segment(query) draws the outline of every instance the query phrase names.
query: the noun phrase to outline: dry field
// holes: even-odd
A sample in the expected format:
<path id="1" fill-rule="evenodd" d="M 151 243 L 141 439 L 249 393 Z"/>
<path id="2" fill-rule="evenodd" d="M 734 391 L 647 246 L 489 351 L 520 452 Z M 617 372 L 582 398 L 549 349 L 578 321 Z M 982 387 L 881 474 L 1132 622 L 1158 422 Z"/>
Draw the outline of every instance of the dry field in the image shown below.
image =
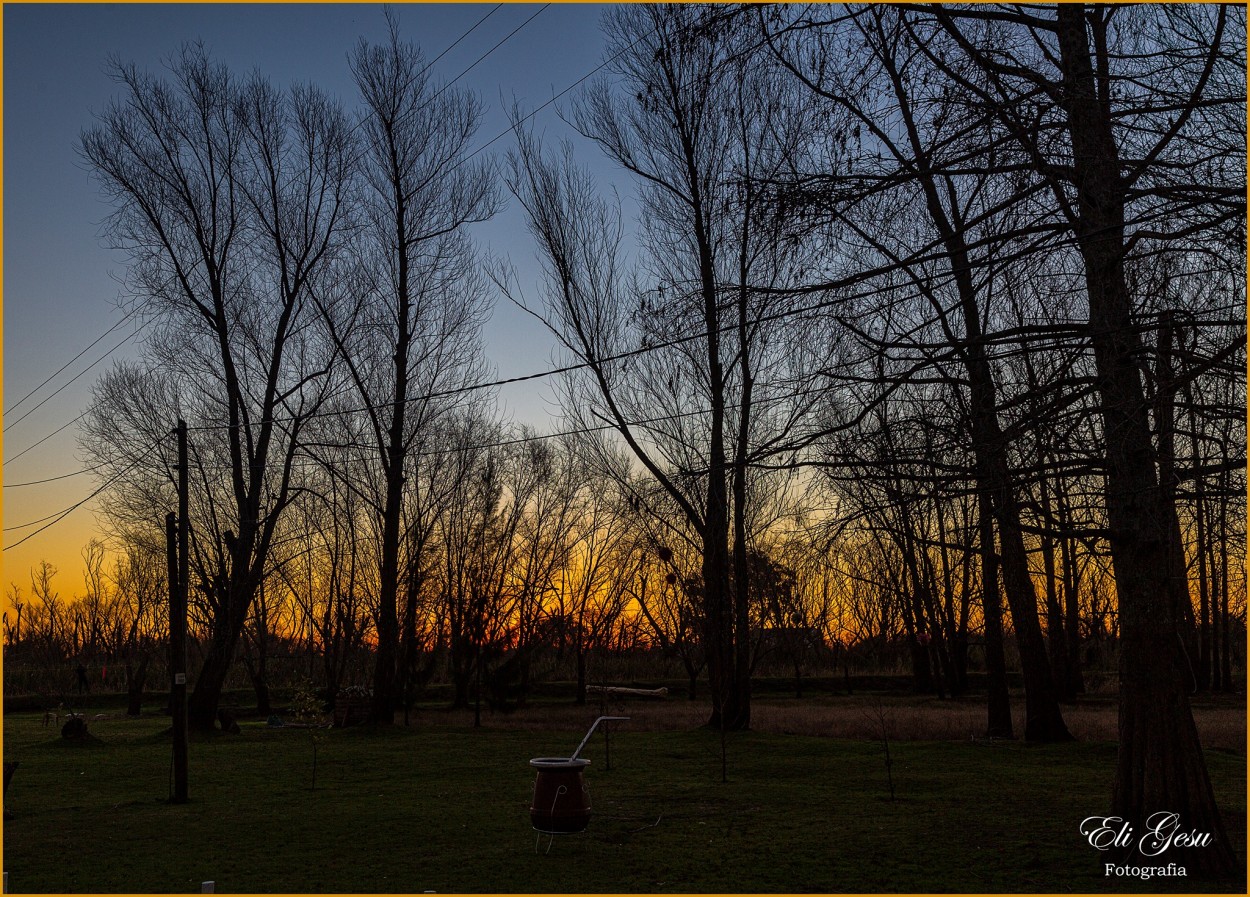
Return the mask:
<path id="1" fill-rule="evenodd" d="M 912 741 L 983 740 L 986 724 L 986 708 L 982 699 L 941 700 L 927 697 L 858 695 L 814 698 L 802 700 L 772 696 L 754 698 L 752 708 L 752 729 L 761 733 L 826 737 L 854 740 L 880 740 L 883 730 L 891 740 Z M 584 730 L 598 713 L 629 716 L 631 722 L 620 724 L 632 731 L 678 731 L 696 728 L 707 721 L 709 704 L 678 699 L 611 701 L 605 706 L 593 701 L 582 708 L 571 704 L 539 704 L 506 714 L 482 712 L 482 727 L 528 731 Z M 1197 701 L 1193 714 L 1205 748 L 1245 754 L 1246 748 L 1246 707 L 1243 699 L 1237 696 Z M 1113 698 L 1097 697 L 1062 709 L 1069 729 L 1079 741 L 1112 742 L 1117 740 L 1117 705 Z M 431 710 L 417 715 L 417 725 L 424 718 L 432 722 L 472 725 L 472 713 Z M 1013 714 L 1017 736 L 1024 731 L 1024 703 L 1021 695 L 1013 695 Z M 553 752 L 562 746 L 554 743 Z"/>

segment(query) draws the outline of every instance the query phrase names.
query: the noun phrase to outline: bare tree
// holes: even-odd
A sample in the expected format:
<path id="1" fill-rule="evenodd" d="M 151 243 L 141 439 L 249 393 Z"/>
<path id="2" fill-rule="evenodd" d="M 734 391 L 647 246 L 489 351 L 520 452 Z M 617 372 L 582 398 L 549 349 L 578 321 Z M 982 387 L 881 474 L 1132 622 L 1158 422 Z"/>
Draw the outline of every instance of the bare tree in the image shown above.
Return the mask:
<path id="1" fill-rule="evenodd" d="M 168 589 L 166 581 L 164 554 L 136 540 L 125 543 L 115 562 L 112 583 L 117 609 L 117 635 L 112 652 L 114 662 L 120 661 L 125 671 L 127 695 L 127 715 L 139 716 L 150 666 L 168 632 L 168 618 L 164 611 Z"/>
<path id="2" fill-rule="evenodd" d="M 627 541 L 629 535 L 627 518 L 619 512 L 617 490 L 608 482 L 589 475 L 585 465 L 570 459 L 575 465 L 576 502 L 568 546 L 561 569 L 557 572 L 548 614 L 557 618 L 575 657 L 576 673 L 575 702 L 585 704 L 587 692 L 588 656 L 592 650 L 606 642 L 616 620 L 624 609 L 628 584 L 634 579 L 634 572 Z"/>
<path id="3" fill-rule="evenodd" d="M 329 360 L 309 331 L 308 293 L 341 244 L 349 155 L 346 122 L 337 107 L 310 87 L 281 93 L 258 77 L 243 85 L 194 44 L 173 55 L 166 80 L 117 62 L 112 72 L 123 92 L 81 136 L 80 150 L 115 209 L 106 227 L 112 243 L 129 254 L 134 302 L 163 325 L 148 347 L 148 378 L 132 377 L 128 386 L 164 393 L 171 401 L 147 405 L 115 375 L 100 387 L 100 398 L 119 395 L 122 404 L 99 403 L 88 425 L 87 449 L 117 481 L 114 492 L 162 470 L 172 475 L 168 433 L 179 412 L 198 428 L 200 513 L 193 523 L 196 574 L 212 613 L 211 642 L 190 700 L 190 723 L 197 728 L 212 728 L 222 687 L 266 564 L 276 526 L 292 495 L 292 472 L 303 426 L 322 400 L 318 387 Z M 146 461 L 130 476 L 127 458 Z M 155 444 L 164 464 L 146 460 Z M 148 508 L 153 519 L 170 497 Z"/>
<path id="4" fill-rule="evenodd" d="M 706 656 L 701 638 L 703 605 L 702 582 L 699 572 L 699 545 L 695 539 L 681 537 L 682 533 L 657 531 L 657 522 L 665 519 L 666 502 L 662 496 L 654 496 L 647 504 L 647 512 L 643 512 L 643 503 L 636 499 L 631 502 L 631 521 L 638 532 L 634 537 L 638 559 L 636 581 L 628 584 L 629 593 L 647 626 L 649 641 L 658 646 L 663 655 L 676 657 L 681 663 L 687 678 L 687 700 L 697 700 L 699 678 L 706 667 Z M 639 483 L 633 491 L 647 493 Z"/>
<path id="5" fill-rule="evenodd" d="M 549 325 L 590 374 L 572 386 L 567 408 L 581 426 L 611 424 L 647 474 L 659 482 L 701 544 L 702 624 L 713 702 L 711 724 L 732 729 L 749 727 L 751 631 L 748 560 L 751 520 L 751 474 L 761 461 L 803 445 L 800 425 L 815 398 L 808 390 L 820 341 L 794 339 L 802 324 L 781 313 L 789 299 L 787 287 L 807 260 L 805 243 L 790 239 L 787 217 L 772 215 L 765 185 L 800 151 L 810 120 L 772 68 L 748 57 L 750 44 L 737 16 L 722 17 L 714 8 L 649 6 L 615 9 L 605 18 L 610 69 L 618 79 L 595 84 L 574 111 L 575 126 L 638 182 L 642 212 L 640 265 L 630 272 L 621 253 L 619 213 L 603 202 L 566 149 L 563 158 L 548 157 L 533 135 L 521 135 L 508 183 L 525 208 L 548 269 L 546 300 Z"/>
<path id="6" fill-rule="evenodd" d="M 1040 741 L 1067 740 L 1037 612 L 1037 604 L 1020 521 L 1020 504 L 1009 459 L 1010 441 L 999 420 L 999 396 L 986 329 L 996 318 L 988 298 L 996 292 L 997 281 L 1012 269 L 995 234 L 1007 232 L 1003 214 L 1037 188 L 1012 189 L 1007 178 L 996 177 L 1002 139 L 983 114 L 966 114 L 951 102 L 949 82 L 930 65 L 903 13 L 880 7 L 822 10 L 819 19 L 796 12 L 793 25 L 774 36 L 768 16 L 761 15 L 767 41 L 792 72 L 833 108 L 850 117 L 841 137 L 857 147 L 843 172 L 805 174 L 798 201 L 818 205 L 878 259 L 877 271 L 901 270 L 894 295 L 914 294 L 925 301 L 939 339 L 921 344 L 916 335 L 914 315 L 899 315 L 900 333 L 864 340 L 877 351 L 935 360 L 915 372 L 934 377 L 945 372 L 936 359 L 953 357 L 963 369 L 949 378 L 950 387 L 958 393 L 975 462 L 975 478 L 1001 534 L 1000 564 L 1026 682 L 1026 738 Z M 844 66 L 834 60 L 847 52 L 860 54 L 861 64 Z M 933 643 L 939 659 L 947 658 L 948 645 L 940 637 Z"/>
<path id="7" fill-rule="evenodd" d="M 405 538 L 404 508 L 416 441 L 456 402 L 447 395 L 481 377 L 479 330 L 489 305 L 477 277 L 466 225 L 491 217 L 498 205 L 489 161 L 469 162 L 469 149 L 483 112 L 474 95 L 435 83 L 419 50 L 401 41 L 396 20 L 389 16 L 389 43 L 377 47 L 361 41 L 350 57 L 352 72 L 366 109 L 361 128 L 362 224 L 355 275 L 322 300 L 321 306 L 334 343 L 343 354 L 353 387 L 365 404 L 362 439 L 368 442 L 377 481 L 361 486 L 378 523 L 379 549 L 377 628 L 378 641 L 371 721 L 391 725 L 398 697 L 400 559 L 402 546 L 422 544 Z M 422 563 L 414 554 L 409 564 Z"/>
<path id="8" fill-rule="evenodd" d="M 1051 17 L 1023 9 L 981 12 L 936 10 L 933 15 L 980 77 L 971 78 L 938 59 L 940 65 L 971 97 L 996 111 L 1053 198 L 1082 261 L 1089 305 L 1090 336 L 1098 375 L 1106 463 L 1105 500 L 1121 627 L 1120 742 L 1112 809 L 1136 827 L 1157 811 L 1179 812 L 1187 825 L 1216 834 L 1216 844 L 1185 857 L 1199 867 L 1231 873 L 1235 860 L 1214 800 L 1187 697 L 1188 675 L 1178 635 L 1190 596 L 1175 594 L 1165 490 L 1161 486 L 1139 360 L 1143 348 L 1131 277 L 1134 253 L 1156 240 L 1178 246 L 1200 234 L 1217 235 L 1226 223 L 1244 222 L 1244 173 L 1234 175 L 1220 158 L 1244 158 L 1244 145 L 1211 145 L 1206 136 L 1210 124 L 1244 99 L 1244 21 L 1240 12 L 1225 6 L 1143 12 L 1061 3 Z M 1005 27 L 1027 37 L 1003 53 L 997 30 Z M 1240 71 L 1241 87 L 1227 78 L 1228 71 Z M 1208 175 L 1206 184 L 1189 179 Z"/>

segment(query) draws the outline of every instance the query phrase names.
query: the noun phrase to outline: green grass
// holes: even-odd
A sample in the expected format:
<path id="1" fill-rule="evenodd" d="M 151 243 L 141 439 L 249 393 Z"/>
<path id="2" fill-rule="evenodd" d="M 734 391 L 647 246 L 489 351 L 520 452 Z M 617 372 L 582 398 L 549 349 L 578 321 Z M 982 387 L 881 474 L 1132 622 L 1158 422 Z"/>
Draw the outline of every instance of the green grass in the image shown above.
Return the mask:
<path id="1" fill-rule="evenodd" d="M 93 743 L 67 744 L 35 714 L 5 717 L 4 759 L 21 761 L 5 802 L 13 817 L 4 825 L 4 863 L 14 892 L 194 892 L 209 878 L 224 892 L 763 892 L 1244 891 L 1244 881 L 1105 879 L 1103 858 L 1078 833 L 1079 820 L 1105 810 L 1115 749 L 1106 743 L 1035 746 L 962 742 L 892 742 L 897 801 L 889 801 L 880 743 L 749 733 L 729 739 L 729 782 L 720 782 L 719 737 L 708 731 L 631 732 L 626 723 L 612 738 L 612 769 L 605 769 L 602 738 L 586 747 L 595 815 L 587 833 L 537 842 L 527 814 L 533 776 L 528 757 L 569 753 L 582 733 L 462 728 L 439 724 L 380 733 L 357 729 L 319 731 L 317 787 L 311 790 L 311 732 L 246 724 L 242 735 L 192 739 L 189 805 L 168 805 L 170 747 L 163 717 L 93 721 Z M 1230 833 L 1245 858 L 1245 755 L 1209 751 L 1208 761 Z"/>

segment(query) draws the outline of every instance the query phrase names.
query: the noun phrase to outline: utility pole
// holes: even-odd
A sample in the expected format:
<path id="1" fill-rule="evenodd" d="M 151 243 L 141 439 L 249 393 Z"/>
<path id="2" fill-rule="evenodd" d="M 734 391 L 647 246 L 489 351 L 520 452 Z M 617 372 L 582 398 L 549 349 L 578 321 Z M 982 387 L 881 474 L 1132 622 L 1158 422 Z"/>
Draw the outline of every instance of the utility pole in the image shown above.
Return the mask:
<path id="1" fill-rule="evenodd" d="M 188 765 L 187 761 L 188 725 L 186 673 L 186 645 L 189 568 L 188 545 L 189 521 L 189 472 L 186 422 L 179 419 L 176 431 L 178 442 L 178 512 L 176 516 L 176 546 L 175 541 L 175 515 L 171 513 L 166 518 L 167 540 L 169 547 L 170 611 L 170 669 L 172 678 L 170 704 L 173 723 L 174 778 L 173 803 L 185 803 L 188 799 Z"/>

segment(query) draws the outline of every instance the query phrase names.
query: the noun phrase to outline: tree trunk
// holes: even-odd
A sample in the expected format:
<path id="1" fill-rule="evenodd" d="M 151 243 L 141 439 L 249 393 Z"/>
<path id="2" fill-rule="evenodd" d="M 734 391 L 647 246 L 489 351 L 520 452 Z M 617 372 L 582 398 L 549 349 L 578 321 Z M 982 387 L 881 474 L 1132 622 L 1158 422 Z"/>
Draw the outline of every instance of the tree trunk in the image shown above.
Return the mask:
<path id="1" fill-rule="evenodd" d="M 1219 598 L 1221 585 L 1227 578 L 1227 571 L 1220 568 L 1215 544 L 1219 537 L 1210 538 L 1211 597 L 1212 603 L 1211 614 L 1212 618 L 1211 637 L 1211 666 L 1212 690 L 1217 692 L 1222 690 L 1221 666 L 1222 648 L 1221 636 L 1225 622 L 1222 618 Z"/>
<path id="2" fill-rule="evenodd" d="M 1014 733 L 1005 663 L 999 583 L 998 560 L 995 544 L 993 514 L 982 496 L 979 501 L 979 522 L 981 549 L 983 604 L 988 701 L 987 737 L 1013 739 Z"/>
<path id="3" fill-rule="evenodd" d="M 254 637 L 244 636 L 243 660 L 256 697 L 258 714 L 268 716 L 271 712 L 270 694 L 267 682 L 267 618 L 263 611 L 265 604 L 262 586 L 261 599 L 257 605 L 257 613 L 255 621 L 256 630 Z"/>
<path id="4" fill-rule="evenodd" d="M 933 594 L 932 577 L 926 577 L 927 581 L 921 590 L 920 595 L 926 609 L 926 614 L 929 624 L 925 631 L 928 636 L 932 656 L 936 659 L 938 672 L 937 683 L 937 691 L 939 698 L 945 699 L 949 693 L 953 697 L 955 693 L 955 676 L 949 653 L 947 649 L 942 613 Z"/>
<path id="5" fill-rule="evenodd" d="M 930 216 L 941 237 L 958 297 L 965 341 L 959 347 L 968 381 L 968 423 L 974 457 L 978 493 L 988 500 L 998 525 L 1003 588 L 1012 616 L 1025 684 L 1026 714 L 1025 739 L 1039 742 L 1062 741 L 1071 739 L 1063 720 L 1038 616 L 1036 594 L 1031 576 L 1020 523 L 1020 510 L 1008 457 L 1008 443 L 998 419 L 996 384 L 983 339 L 978 293 L 973 277 L 974 269 L 962 227 L 946 209 L 936 180 L 905 99 L 908 92 L 896 63 L 888 53 L 882 57 L 909 125 L 909 140 L 919 164 L 919 180 Z"/>
<path id="6" fill-rule="evenodd" d="M 1200 608 L 1199 615 L 1199 653 L 1197 687 L 1199 691 L 1208 691 L 1211 687 L 1212 630 L 1211 625 L 1211 607 L 1208 577 L 1208 554 L 1206 524 L 1207 510 L 1205 506 L 1204 487 L 1204 478 L 1198 475 L 1195 486 L 1195 501 L 1196 559 L 1198 574 Z"/>
<path id="7" fill-rule="evenodd" d="M 962 561 L 961 586 L 959 590 L 959 610 L 957 619 L 952 616 L 952 631 L 950 639 L 951 654 L 956 677 L 953 694 L 960 698 L 968 693 L 969 622 L 971 605 L 972 587 L 973 555 L 967 555 Z M 964 529 L 970 545 L 972 536 L 970 530 Z"/>
<path id="8" fill-rule="evenodd" d="M 712 711 L 707 726 L 716 729 L 730 726 L 738 711 L 735 692 L 733 636 L 733 605 L 728 571 L 729 561 L 727 548 L 728 526 L 724 477 L 713 475 L 710 481 L 702 566 L 704 585 L 704 641 L 712 703 Z M 723 452 L 719 452 L 722 463 L 712 468 L 723 470 Z M 718 454 L 714 446 L 713 455 Z"/>
<path id="9" fill-rule="evenodd" d="M 965 310 L 965 326 L 971 329 L 967 355 L 970 380 L 970 399 L 977 485 L 980 494 L 988 497 L 998 528 L 1003 589 L 1011 612 L 1025 685 L 1026 720 L 1024 738 L 1029 741 L 1044 742 L 1071 740 L 1059 707 L 1058 697 L 1037 611 L 1037 600 L 1020 523 L 1020 505 L 1014 489 L 1006 452 L 1006 441 L 1001 431 L 996 410 L 996 396 L 991 372 L 980 341 L 979 322 L 974 307 Z M 956 279 L 962 279 L 970 269 L 958 265 Z M 957 259 L 967 263 L 966 254 Z"/>
<path id="10" fill-rule="evenodd" d="M 257 701 L 257 714 L 268 717 L 272 711 L 270 697 L 270 690 L 263 676 L 254 681 L 254 690 Z"/>
<path id="11" fill-rule="evenodd" d="M 913 686 L 913 691 L 918 694 L 927 694 L 933 691 L 933 681 L 928 652 L 921 643 L 919 636 L 923 628 L 923 618 L 917 618 L 917 611 L 913 596 L 900 594 L 899 599 L 907 642 L 911 658 Z"/>
<path id="12" fill-rule="evenodd" d="M 377 620 L 377 650 L 373 684 L 373 696 L 369 719 L 373 725 L 393 725 L 396 700 L 396 677 L 399 634 L 397 607 L 399 542 L 403 476 L 402 454 L 392 443 L 387 480 L 386 503 L 384 511 L 379 589 L 379 610 Z M 402 421 L 402 415 L 397 408 L 394 416 Z"/>
<path id="13" fill-rule="evenodd" d="M 712 432 L 703 545 L 702 571 L 704 584 L 704 602 L 705 646 L 713 710 L 707 726 L 717 729 L 734 728 L 740 723 L 744 709 L 749 715 L 749 705 L 741 706 L 735 667 L 734 632 L 735 605 L 729 573 L 729 515 L 723 435 L 724 393 L 714 388 L 712 396 Z M 716 328 L 715 295 L 709 272 L 705 281 L 709 284 L 708 339 L 712 383 L 723 382 Z"/>
<path id="14" fill-rule="evenodd" d="M 734 508 L 733 513 L 734 619 L 733 624 L 734 711 L 726 726 L 734 730 L 750 729 L 751 707 L 751 671 L 752 667 L 749 598 L 752 587 L 746 541 L 746 491 L 745 430 L 736 449 L 741 456 L 735 461 L 733 479 Z M 740 426 L 745 429 L 747 415 L 744 410 Z M 749 377 L 743 358 L 744 377 Z"/>
<path id="15" fill-rule="evenodd" d="M 270 694 L 266 678 L 266 668 L 264 656 L 260 655 L 255 661 L 245 650 L 244 663 L 253 686 L 254 693 L 256 697 L 258 714 L 268 716 L 271 712 Z"/>
<path id="16" fill-rule="evenodd" d="M 741 379 L 737 433 L 734 442 L 732 484 L 733 510 L 734 620 L 734 646 L 735 714 L 729 722 L 729 729 L 742 730 L 750 728 L 751 663 L 750 596 L 752 587 L 746 536 L 747 526 L 747 463 L 754 382 L 751 361 L 747 283 L 749 279 L 748 241 L 743 238 L 739 258 L 739 287 L 737 294 L 738 359 Z M 748 202 L 753 191 L 747 186 Z"/>
<path id="17" fill-rule="evenodd" d="M 233 657 L 237 636 L 219 629 L 213 634 L 193 691 L 188 700 L 188 727 L 200 731 L 212 731 L 215 726 L 220 697 Z"/>
<path id="18" fill-rule="evenodd" d="M 968 641 L 966 629 L 957 632 L 951 646 L 951 659 L 955 678 L 952 684 L 952 697 L 960 698 L 966 695 L 968 691 Z"/>
<path id="19" fill-rule="evenodd" d="M 141 712 L 141 707 L 150 657 L 145 653 L 140 658 L 136 667 L 129 659 L 126 663 L 127 685 L 127 716 L 139 716 Z"/>
<path id="20" fill-rule="evenodd" d="M 1074 3 L 1057 6 L 1063 105 L 1072 142 L 1073 177 L 1079 208 L 1075 234 L 1085 267 L 1090 316 L 1090 333 L 1099 380 L 1107 459 L 1105 503 L 1119 605 L 1120 635 L 1120 738 L 1111 810 L 1139 832 L 1146 831 L 1148 818 L 1159 812 L 1178 813 L 1183 829 L 1212 833 L 1215 842 L 1207 848 L 1169 850 L 1167 858 L 1206 872 L 1232 875 L 1236 862 L 1214 798 L 1187 695 L 1188 678 L 1180 653 L 1178 623 L 1169 583 L 1168 533 L 1138 364 L 1141 348 L 1132 317 L 1132 303 L 1125 276 L 1124 188 L 1112 124 L 1099 98 L 1086 30 L 1086 6 Z"/>
<path id="21" fill-rule="evenodd" d="M 1167 532 L 1167 558 L 1169 573 L 1168 583 L 1174 607 L 1174 614 L 1186 664 L 1192 680 L 1196 686 L 1197 672 L 1193 665 L 1199 652 L 1182 534 L 1176 508 L 1176 489 L 1179 479 L 1175 466 L 1175 390 L 1172 357 L 1175 328 L 1171 311 L 1165 311 L 1162 316 L 1157 339 L 1155 418 L 1160 495 Z"/>
<path id="22" fill-rule="evenodd" d="M 1232 648 L 1231 632 L 1232 628 L 1229 610 L 1229 588 L 1230 580 L 1228 562 L 1228 502 L 1220 501 L 1219 569 L 1221 573 L 1220 580 L 1220 607 L 1218 615 L 1221 620 L 1221 633 L 1222 645 L 1220 670 L 1221 690 L 1227 692 L 1234 691 L 1231 660 Z M 1222 483 L 1221 496 L 1228 495 L 1228 474 L 1227 469 L 1221 476 Z"/>
<path id="23" fill-rule="evenodd" d="M 1206 476 L 1197 475 L 1194 485 L 1195 559 L 1198 576 L 1199 598 L 1197 690 L 1208 691 L 1212 686 L 1212 611 L 1210 584 L 1208 579 L 1209 559 L 1209 510 L 1206 500 Z M 1192 390 L 1192 382 L 1187 380 L 1183 388 L 1186 403 L 1190 409 L 1189 425 L 1191 433 L 1198 434 L 1199 422 Z M 1193 462 L 1197 468 L 1203 466 L 1204 458 L 1196 435 L 1193 439 Z"/>
<path id="24" fill-rule="evenodd" d="M 468 709 L 470 702 L 470 690 L 474 666 L 471 651 L 466 639 L 461 639 L 464 645 L 460 651 L 453 651 L 450 658 L 451 674 L 453 686 L 453 700 L 452 709 Z"/>
<path id="25" fill-rule="evenodd" d="M 576 660 L 576 680 L 575 705 L 584 706 L 587 701 L 587 675 L 586 652 L 580 644 L 575 648 Z"/>
<path id="26" fill-rule="evenodd" d="M 1039 538 L 1042 558 L 1046 614 L 1046 630 L 1048 645 L 1048 654 L 1057 696 L 1060 701 L 1072 701 L 1075 695 L 1067 679 L 1067 659 L 1066 628 L 1059 597 L 1054 541 L 1050 534 L 1043 532 Z M 1040 479 L 1040 505 L 1048 514 L 1052 511 L 1048 478 L 1043 474 Z M 1039 468 L 1044 470 L 1046 466 L 1046 455 L 1039 447 L 1037 457 Z M 1033 379 L 1030 375 L 1030 388 L 1036 388 Z"/>
<path id="27" fill-rule="evenodd" d="M 1065 610 L 1065 622 L 1068 650 L 1067 654 L 1068 670 L 1067 676 L 1074 695 L 1084 694 L 1086 690 L 1083 674 L 1080 633 L 1080 602 L 1079 581 L 1072 553 L 1072 543 L 1068 540 L 1064 558 L 1065 568 L 1065 588 L 1064 592 Z"/>
<path id="28" fill-rule="evenodd" d="M 415 594 L 418 587 L 417 578 L 414 572 L 419 566 L 414 557 L 410 563 L 409 574 L 406 585 L 406 602 L 402 626 L 401 647 L 399 674 L 404 726 L 410 726 L 411 707 L 415 697 L 416 653 Z"/>
<path id="29" fill-rule="evenodd" d="M 1082 670 L 1082 659 L 1080 629 L 1080 578 L 1076 554 L 1076 540 L 1066 534 L 1060 540 L 1061 562 L 1063 573 L 1063 593 L 1067 649 L 1068 669 L 1067 677 L 1074 694 L 1086 693 Z M 1071 516 L 1067 501 L 1061 488 L 1056 499 L 1061 531 L 1068 533 L 1071 529 Z"/>
<path id="30" fill-rule="evenodd" d="M 246 616 L 246 606 L 237 607 L 243 603 L 239 596 L 244 592 L 245 586 L 236 586 L 222 600 L 230 605 L 222 608 L 214 623 L 207 651 L 193 690 L 188 700 L 188 725 L 190 729 L 206 732 L 215 730 L 221 694 L 233 660 L 238 641 L 241 636 Z M 250 602 L 250 589 L 247 593 Z"/>

